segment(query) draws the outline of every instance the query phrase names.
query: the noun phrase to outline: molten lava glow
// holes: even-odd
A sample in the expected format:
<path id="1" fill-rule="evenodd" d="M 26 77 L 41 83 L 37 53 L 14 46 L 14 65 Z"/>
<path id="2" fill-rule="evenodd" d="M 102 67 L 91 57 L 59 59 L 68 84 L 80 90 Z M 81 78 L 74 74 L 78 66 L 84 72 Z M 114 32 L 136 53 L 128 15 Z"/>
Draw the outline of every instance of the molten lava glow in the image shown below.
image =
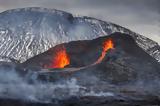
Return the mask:
<path id="1" fill-rule="evenodd" d="M 114 45 L 112 39 L 108 39 L 104 41 L 102 47 L 102 51 L 101 55 L 98 59 L 94 64 L 98 64 L 99 63 L 103 60 L 105 56 L 107 51 L 114 48 Z"/>
<path id="2" fill-rule="evenodd" d="M 50 65 L 45 65 L 44 68 L 63 68 L 68 65 L 70 64 L 70 60 L 69 55 L 68 55 L 64 46 L 61 46 L 63 47 L 57 49 L 55 53 L 53 59 L 52 57 L 52 61 Z M 98 59 L 97 61 L 92 64 L 91 65 L 78 68 L 78 70 L 83 69 L 87 67 L 95 65 L 100 63 L 104 58 L 106 54 L 106 52 L 109 52 L 107 51 L 114 48 L 114 45 L 112 39 L 108 39 L 104 41 L 102 45 L 102 51 L 101 55 Z"/>
<path id="3" fill-rule="evenodd" d="M 70 59 L 66 51 L 65 47 L 60 48 L 62 49 L 57 50 L 57 51 L 54 56 L 52 60 L 52 64 L 46 67 L 49 68 L 63 68 L 68 65 L 70 64 Z"/>
<path id="4" fill-rule="evenodd" d="M 112 39 L 107 39 L 109 40 L 104 41 L 103 45 L 102 49 L 103 47 L 103 52 L 107 52 L 109 49 L 113 49 L 114 47 L 114 45 Z"/>

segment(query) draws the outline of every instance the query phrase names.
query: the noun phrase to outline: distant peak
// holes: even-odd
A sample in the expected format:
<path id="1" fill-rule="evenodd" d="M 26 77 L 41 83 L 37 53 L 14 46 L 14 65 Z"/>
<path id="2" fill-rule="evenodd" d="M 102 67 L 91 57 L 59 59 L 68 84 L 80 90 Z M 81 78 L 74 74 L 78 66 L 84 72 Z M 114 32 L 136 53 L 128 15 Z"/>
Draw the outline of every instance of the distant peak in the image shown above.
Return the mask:
<path id="1" fill-rule="evenodd" d="M 12 9 L 4 11 L 5 12 L 10 12 L 8 13 L 13 12 L 18 12 L 25 11 L 38 12 L 42 12 L 55 13 L 69 14 L 71 14 L 64 11 L 55 9 L 40 7 L 24 7 L 26 8 L 22 8 Z M 3 13 L 3 12 L 2 11 L 2 13 Z"/>

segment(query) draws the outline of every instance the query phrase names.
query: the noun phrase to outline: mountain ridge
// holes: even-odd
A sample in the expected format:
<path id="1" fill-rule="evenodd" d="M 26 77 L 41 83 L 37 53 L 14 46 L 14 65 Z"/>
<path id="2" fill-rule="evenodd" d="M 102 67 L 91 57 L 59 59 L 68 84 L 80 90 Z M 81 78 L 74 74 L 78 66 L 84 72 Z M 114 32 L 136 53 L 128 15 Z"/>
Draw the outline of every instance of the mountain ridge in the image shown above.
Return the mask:
<path id="1" fill-rule="evenodd" d="M 142 49 L 153 57 L 159 62 L 160 62 L 160 47 L 157 43 L 153 41 L 148 38 L 131 31 L 130 30 L 115 24 L 108 22 L 103 21 L 93 18 L 84 16 L 82 17 L 76 17 L 69 13 L 63 11 L 38 7 L 29 7 L 27 8 L 23 8 L 8 10 L 1 13 L 0 14 L 0 35 L 2 39 L 0 41 L 1 46 L 0 47 L 0 51 L 1 49 L 0 55 L 3 56 L 16 59 L 20 61 L 21 62 L 23 62 L 32 57 L 41 53 L 58 44 L 67 42 L 71 41 L 93 39 L 101 36 L 108 35 L 115 32 L 119 32 L 129 34 L 134 38 L 136 42 Z"/>

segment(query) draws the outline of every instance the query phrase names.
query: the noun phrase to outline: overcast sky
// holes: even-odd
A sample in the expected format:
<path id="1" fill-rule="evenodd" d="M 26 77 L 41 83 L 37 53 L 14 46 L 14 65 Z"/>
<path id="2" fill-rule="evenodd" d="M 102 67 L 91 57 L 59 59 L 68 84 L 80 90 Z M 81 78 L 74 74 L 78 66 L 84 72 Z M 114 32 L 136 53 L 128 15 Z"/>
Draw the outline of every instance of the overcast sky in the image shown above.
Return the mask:
<path id="1" fill-rule="evenodd" d="M 8 9 L 16 8 L 29 7 L 40 7 L 53 8 L 69 12 L 74 14 L 84 16 L 82 15 L 94 17 L 99 19 L 112 22 L 120 25 L 130 29 L 138 33 L 148 37 L 156 41 L 160 44 L 160 0 L 0 0 L 0 12 L 4 11 Z"/>

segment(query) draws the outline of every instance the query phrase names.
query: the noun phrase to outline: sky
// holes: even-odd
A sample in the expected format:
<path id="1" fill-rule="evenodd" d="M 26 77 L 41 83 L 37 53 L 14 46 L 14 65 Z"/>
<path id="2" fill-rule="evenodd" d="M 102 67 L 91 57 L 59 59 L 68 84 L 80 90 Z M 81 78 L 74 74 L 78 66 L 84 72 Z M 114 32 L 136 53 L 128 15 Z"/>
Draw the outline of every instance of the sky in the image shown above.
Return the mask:
<path id="1" fill-rule="evenodd" d="M 82 16 L 88 16 L 97 18 L 105 21 L 109 21 L 127 28 L 135 32 L 145 36 L 159 43 L 160 45 L 160 0 L 0 0 L 0 12 L 10 9 L 28 7 L 40 7 L 51 8 L 61 10 L 72 13 L 72 14 Z"/>

